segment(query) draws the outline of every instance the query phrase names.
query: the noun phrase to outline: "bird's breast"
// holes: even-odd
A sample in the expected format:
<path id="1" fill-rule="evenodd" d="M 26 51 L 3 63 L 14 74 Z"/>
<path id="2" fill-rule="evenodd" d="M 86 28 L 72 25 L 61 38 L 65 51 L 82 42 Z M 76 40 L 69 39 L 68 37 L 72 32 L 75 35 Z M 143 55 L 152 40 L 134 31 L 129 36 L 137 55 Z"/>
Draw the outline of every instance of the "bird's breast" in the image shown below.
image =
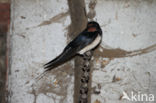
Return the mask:
<path id="1" fill-rule="evenodd" d="M 99 44 L 101 40 L 101 36 L 99 34 L 94 41 L 79 51 L 79 55 L 80 53 L 81 55 L 90 50 L 93 49 Z"/>

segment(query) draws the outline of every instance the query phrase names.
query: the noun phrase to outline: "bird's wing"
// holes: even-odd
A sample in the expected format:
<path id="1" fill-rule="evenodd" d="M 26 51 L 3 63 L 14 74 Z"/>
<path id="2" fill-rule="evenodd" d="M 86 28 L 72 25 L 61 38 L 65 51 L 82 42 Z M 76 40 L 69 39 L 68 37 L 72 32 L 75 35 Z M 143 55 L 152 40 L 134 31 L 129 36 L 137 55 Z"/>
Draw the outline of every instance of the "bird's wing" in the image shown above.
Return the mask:
<path id="1" fill-rule="evenodd" d="M 64 51 L 57 57 L 51 61 L 44 65 L 44 68 L 48 70 L 50 70 L 60 65 L 69 60 L 74 56 L 82 49 L 86 46 L 93 42 L 94 41 L 98 34 L 97 33 L 83 32 L 79 35 L 65 47 Z"/>
<path id="2" fill-rule="evenodd" d="M 71 59 L 76 53 L 76 51 L 72 48 L 70 47 L 65 50 L 58 56 L 57 57 L 46 64 L 44 66 L 45 69 L 50 70 L 58 66 Z"/>
<path id="3" fill-rule="evenodd" d="M 85 31 L 83 32 L 74 39 L 69 45 L 73 46 L 71 47 L 76 47 L 77 49 L 76 48 L 77 52 L 77 53 L 82 49 L 86 47 L 86 46 L 90 44 L 95 40 L 98 35 L 98 32 L 87 32 Z"/>

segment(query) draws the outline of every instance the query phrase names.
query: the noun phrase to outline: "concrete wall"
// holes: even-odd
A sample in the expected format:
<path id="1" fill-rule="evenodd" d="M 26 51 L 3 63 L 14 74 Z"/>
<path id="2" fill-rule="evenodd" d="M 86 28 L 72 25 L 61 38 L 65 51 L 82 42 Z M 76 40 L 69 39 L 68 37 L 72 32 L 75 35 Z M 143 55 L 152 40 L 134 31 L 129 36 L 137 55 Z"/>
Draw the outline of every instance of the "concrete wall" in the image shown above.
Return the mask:
<path id="1" fill-rule="evenodd" d="M 92 103 L 134 103 L 123 98 L 123 92 L 127 93 L 129 97 L 133 91 L 135 94 L 140 93 L 144 93 L 156 95 L 156 78 L 155 74 L 156 72 L 155 68 L 156 56 L 156 20 L 155 22 L 156 14 L 156 1 L 152 0 L 130 0 L 97 0 L 96 7 L 95 6 L 96 15 L 94 19 L 98 21 L 102 28 L 103 32 L 103 38 L 101 46 L 95 51 L 94 60 L 94 69 L 92 75 Z M 10 54 L 9 91 L 10 93 L 9 102 L 12 103 L 73 103 L 74 77 L 73 74 L 73 63 L 72 61 L 65 64 L 52 71 L 38 81 L 34 79 L 41 73 L 43 72 L 43 64 L 56 57 L 64 48 L 67 42 L 68 27 L 70 23 L 70 16 L 68 10 L 68 4 L 66 0 L 12 0 L 12 17 L 10 37 L 10 47 L 11 49 Z M 86 0 L 87 13 L 89 11 L 88 6 L 90 0 Z"/>
<path id="2" fill-rule="evenodd" d="M 137 95 L 146 93 L 147 94 L 152 94 L 156 96 L 156 75 L 155 77 L 156 69 L 156 64 L 155 66 L 156 58 L 156 28 L 155 30 L 156 24 L 156 1 L 152 0 L 98 0 L 95 8 L 96 14 L 95 19 L 99 22 L 102 27 L 103 33 L 103 41 L 101 46 L 106 48 L 110 48 L 110 51 L 104 50 L 106 49 L 99 48 L 101 52 L 97 53 L 102 53 L 99 58 L 95 58 L 96 63 L 94 66 L 92 86 L 96 88 L 95 91 L 100 91 L 100 94 L 97 95 L 96 92 L 92 94 L 92 102 L 95 103 L 133 103 L 133 101 L 127 101 L 126 99 L 122 99 L 124 91 L 130 98 L 132 92 Z M 85 3 L 88 7 L 89 0 Z M 141 51 L 145 51 L 144 50 L 148 51 L 147 53 Z M 117 53 L 118 50 L 121 53 Z M 127 52 L 131 51 L 131 53 Z M 139 52 L 143 52 L 141 53 L 141 54 Z"/>
<path id="3" fill-rule="evenodd" d="M 57 69 L 53 71 L 45 76 L 39 81 L 34 80 L 39 74 L 43 72 L 43 64 L 44 64 L 52 59 L 56 56 L 62 51 L 66 44 L 67 39 L 66 36 L 68 32 L 68 26 L 70 23 L 70 19 L 68 9 L 67 0 L 13 0 L 12 5 L 12 26 L 10 36 L 11 57 L 10 64 L 11 62 L 10 71 L 9 81 L 10 95 L 10 100 L 9 98 L 10 103 L 61 103 L 59 102 L 65 103 L 69 103 L 73 101 L 73 76 L 69 76 L 74 74 L 71 67 L 73 65 L 64 65 L 61 69 Z M 64 70 L 63 67 L 68 69 Z"/>

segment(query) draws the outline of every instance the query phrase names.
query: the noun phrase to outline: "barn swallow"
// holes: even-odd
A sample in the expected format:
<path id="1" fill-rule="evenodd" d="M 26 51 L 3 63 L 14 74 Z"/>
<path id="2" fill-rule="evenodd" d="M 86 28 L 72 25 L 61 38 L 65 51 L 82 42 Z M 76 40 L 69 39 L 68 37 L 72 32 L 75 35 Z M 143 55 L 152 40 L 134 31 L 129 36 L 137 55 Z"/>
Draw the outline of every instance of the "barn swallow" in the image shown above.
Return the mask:
<path id="1" fill-rule="evenodd" d="M 98 23 L 94 21 L 90 21 L 92 22 L 88 22 L 86 29 L 83 31 L 74 39 L 67 45 L 61 54 L 54 59 L 49 62 L 48 63 L 44 65 L 44 67 L 46 70 L 47 71 L 51 70 L 60 65 L 64 63 L 72 58 L 77 55 L 84 55 L 86 52 L 91 50 L 95 48 L 100 44 L 102 37 L 102 31 Z"/>

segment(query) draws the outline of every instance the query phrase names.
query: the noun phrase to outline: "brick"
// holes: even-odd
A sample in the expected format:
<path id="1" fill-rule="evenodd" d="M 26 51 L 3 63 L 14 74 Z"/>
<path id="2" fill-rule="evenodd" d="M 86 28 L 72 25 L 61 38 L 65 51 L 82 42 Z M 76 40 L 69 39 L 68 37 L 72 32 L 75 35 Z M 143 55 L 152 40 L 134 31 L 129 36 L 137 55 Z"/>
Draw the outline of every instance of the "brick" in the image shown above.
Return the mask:
<path id="1" fill-rule="evenodd" d="M 9 30 L 8 29 L 10 22 L 10 3 L 0 3 L 0 35 L 5 33 Z"/>
<path id="2" fill-rule="evenodd" d="M 6 35 L 8 31 L 8 29 L 10 22 L 10 4 L 8 3 L 0 3 L 0 49 L 1 47 L 0 52 L 0 103 L 6 103 L 6 85 L 7 75 L 6 77 L 7 73 L 6 75 L 7 71 L 7 66 L 8 60 L 6 46 L 6 37 L 7 37 Z"/>

